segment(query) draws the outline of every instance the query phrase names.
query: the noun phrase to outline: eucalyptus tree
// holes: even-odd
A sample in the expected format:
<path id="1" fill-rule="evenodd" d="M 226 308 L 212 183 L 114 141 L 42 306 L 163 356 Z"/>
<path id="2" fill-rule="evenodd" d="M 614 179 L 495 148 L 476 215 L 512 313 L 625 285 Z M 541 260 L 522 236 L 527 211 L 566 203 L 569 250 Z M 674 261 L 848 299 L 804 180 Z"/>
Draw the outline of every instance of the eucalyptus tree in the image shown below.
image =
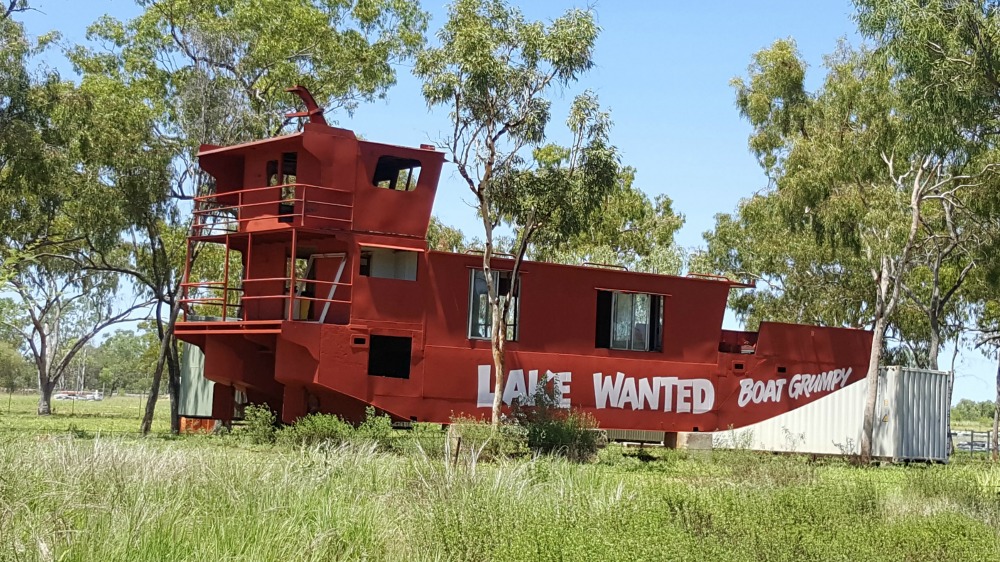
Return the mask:
<path id="1" fill-rule="evenodd" d="M 496 372 L 496 390 L 492 413 L 493 424 L 499 423 L 505 373 L 504 366 L 512 299 L 523 259 L 536 237 L 568 238 L 584 229 L 609 193 L 621 188 L 621 170 L 616 149 L 609 142 L 610 119 L 589 91 L 574 98 L 567 123 L 572 142 L 566 147 L 543 143 L 551 117 L 549 96 L 557 88 L 566 87 L 593 66 L 593 50 L 599 31 L 592 12 L 572 9 L 551 22 L 527 21 L 520 11 L 499 0 L 457 0 L 449 6 L 447 21 L 438 33 L 439 45 L 419 54 L 414 72 L 423 82 L 423 93 L 429 107 L 441 106 L 450 110 L 450 122 L 439 144 L 475 198 L 475 204 L 483 225 L 483 267 L 489 303 L 491 351 Z M 492 271 L 499 228 L 509 227 L 514 236 L 510 277 L 503 287 Z"/>
<path id="2" fill-rule="evenodd" d="M 26 350 L 35 368 L 40 396 L 37 410 L 39 415 L 51 414 L 51 397 L 56 386 L 66 378 L 79 353 L 93 341 L 101 331 L 113 325 L 136 320 L 149 303 L 136 299 L 121 301 L 118 294 L 119 278 L 113 273 L 85 271 L 59 253 L 49 256 L 36 256 L 7 261 L 3 266 L 13 271 L 3 289 L 14 296 L 0 299 L 0 308 L 3 312 L 0 322 L 5 328 L 19 337 L 22 348 Z"/>
<path id="3" fill-rule="evenodd" d="M 982 168 L 993 166 L 998 161 L 997 142 L 1000 131 L 1000 114 L 995 110 L 1000 99 L 1000 5 L 994 0 L 977 0 L 916 2 L 912 0 L 856 0 L 860 31 L 875 41 L 880 55 L 894 62 L 898 70 L 897 81 L 905 102 L 922 110 L 926 126 L 934 127 L 938 137 L 949 144 L 963 145 L 970 161 Z M 973 244 L 986 251 L 974 252 L 987 269 L 994 270 L 996 239 L 995 217 L 1000 213 L 1000 192 L 995 175 L 984 181 L 976 182 L 975 196 L 965 198 L 961 209 L 972 211 L 977 219 L 986 225 L 984 237 Z M 992 297 L 1000 287 L 997 275 L 983 275 L 990 289 L 976 292 L 983 297 L 976 308 L 982 316 L 979 320 L 980 328 L 994 329 L 995 317 Z M 1000 405 L 1000 370 L 998 370 L 996 402 Z"/>
<path id="4" fill-rule="evenodd" d="M 713 272 L 753 284 L 752 288 L 731 292 L 729 305 L 740 321 L 750 329 L 756 329 L 763 320 L 860 328 L 870 327 L 871 280 L 863 256 L 851 251 L 838 251 L 822 243 L 811 230 L 790 227 L 781 210 L 785 194 L 777 190 L 753 196 L 740 202 L 734 213 L 716 215 L 714 228 L 703 234 L 708 246 L 694 255 L 689 266 L 694 271 Z"/>
<path id="5" fill-rule="evenodd" d="M 10 393 L 33 385 L 32 380 L 31 366 L 20 352 L 17 345 L 13 345 L 4 340 L 0 340 L 0 388 Z"/>
<path id="6" fill-rule="evenodd" d="M 591 217 L 579 230 L 569 233 L 543 231 L 538 233 L 529 250 L 529 256 L 533 259 L 571 264 L 578 264 L 586 262 L 619 266 L 635 271 L 666 274 L 680 274 L 684 259 L 683 253 L 675 244 L 674 237 L 684 223 L 684 217 L 673 210 L 672 201 L 669 196 L 661 194 L 652 199 L 634 184 L 635 170 L 625 166 L 618 175 L 620 185 L 604 196 L 600 213 Z"/>
<path id="7" fill-rule="evenodd" d="M 155 325 L 162 345 L 142 428 L 148 432 L 163 371 L 168 372 L 168 388 L 175 397 L 179 388 L 179 355 L 173 328 L 179 314 L 186 236 L 190 221 L 188 201 L 213 189 L 211 180 L 197 165 L 196 156 L 200 143 L 227 145 L 277 134 L 297 124 L 284 115 L 295 108 L 295 98 L 283 91 L 289 86 L 304 85 L 328 108 L 350 112 L 360 103 L 385 97 L 396 79 L 395 64 L 412 56 L 423 44 L 427 17 L 415 0 L 377 0 L 334 2 L 291 0 L 230 1 L 224 0 L 138 0 L 145 12 L 127 22 L 104 16 L 87 33 L 100 47 L 75 47 L 68 55 L 83 75 L 81 87 L 108 104 L 121 108 L 121 127 L 130 127 L 132 118 L 149 119 L 157 143 L 169 151 L 172 177 L 165 191 L 156 186 L 135 205 L 125 206 L 133 226 L 123 242 L 133 256 L 124 272 L 133 276 L 156 301 Z M 172 403 L 172 428 L 177 431 L 176 399 Z"/>
<path id="8" fill-rule="evenodd" d="M 147 390 L 157 362 L 159 347 L 158 339 L 154 331 L 141 328 L 137 330 L 118 330 L 103 341 L 97 351 L 101 367 L 97 378 L 110 396 L 119 390 L 138 392 Z"/>
<path id="9" fill-rule="evenodd" d="M 960 200 L 970 188 L 987 180 L 992 166 L 970 160 L 961 142 L 942 143 L 939 127 L 924 119 L 923 108 L 905 102 L 893 60 L 843 46 L 826 60 L 827 78 L 818 92 L 807 92 L 804 87 L 805 66 L 791 41 L 778 41 L 770 48 L 756 54 L 747 79 L 734 80 L 740 112 L 755 127 L 749 142 L 780 196 L 775 200 L 789 229 L 810 231 L 821 245 L 841 253 L 854 251 L 870 277 L 868 305 L 874 339 L 868 374 L 869 385 L 861 447 L 864 458 L 870 456 L 880 354 L 890 322 L 904 298 L 905 281 L 914 268 L 918 252 L 932 224 L 927 220 L 929 203 L 941 199 Z"/>

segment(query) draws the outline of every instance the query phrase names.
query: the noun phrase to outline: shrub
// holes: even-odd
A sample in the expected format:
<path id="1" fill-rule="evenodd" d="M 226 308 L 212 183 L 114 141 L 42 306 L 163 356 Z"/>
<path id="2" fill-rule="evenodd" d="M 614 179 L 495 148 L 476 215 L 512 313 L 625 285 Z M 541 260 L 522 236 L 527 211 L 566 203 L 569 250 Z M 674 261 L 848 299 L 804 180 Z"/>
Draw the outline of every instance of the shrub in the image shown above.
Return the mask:
<path id="1" fill-rule="evenodd" d="M 532 400 L 526 403 L 516 402 L 512 414 L 517 423 L 525 429 L 528 448 L 537 453 L 561 455 L 572 460 L 582 461 L 592 459 L 600 447 L 606 443 L 606 436 L 598 428 L 598 423 L 594 417 L 587 413 L 561 407 L 561 395 L 556 385 L 538 385 Z"/>
<path id="2" fill-rule="evenodd" d="M 387 415 L 381 414 L 377 414 L 375 408 L 370 406 L 366 408 L 366 415 L 365 419 L 358 427 L 355 433 L 358 438 L 375 442 L 381 450 L 390 450 L 395 437 L 395 431 L 393 428 L 391 418 Z"/>
<path id="3" fill-rule="evenodd" d="M 273 411 L 265 405 L 255 405 L 251 404 L 246 406 L 244 413 L 244 424 L 243 435 L 251 442 L 255 444 L 268 444 L 275 442 L 276 428 L 276 417 Z"/>
<path id="4" fill-rule="evenodd" d="M 351 425 L 337 416 L 324 414 L 311 414 L 299 419 L 296 423 L 282 428 L 277 432 L 277 439 L 279 443 L 287 445 L 312 445 L 329 442 L 335 444 L 340 444 L 348 441 L 353 437 L 355 430 Z"/>
<path id="5" fill-rule="evenodd" d="M 450 443 L 450 454 L 457 458 L 465 451 L 472 453 L 478 460 L 494 460 L 502 458 L 512 458 L 524 456 L 530 452 L 527 442 L 527 433 L 523 427 L 513 424 L 502 424 L 495 428 L 490 422 L 478 418 L 458 416 L 452 419 L 447 438 Z"/>

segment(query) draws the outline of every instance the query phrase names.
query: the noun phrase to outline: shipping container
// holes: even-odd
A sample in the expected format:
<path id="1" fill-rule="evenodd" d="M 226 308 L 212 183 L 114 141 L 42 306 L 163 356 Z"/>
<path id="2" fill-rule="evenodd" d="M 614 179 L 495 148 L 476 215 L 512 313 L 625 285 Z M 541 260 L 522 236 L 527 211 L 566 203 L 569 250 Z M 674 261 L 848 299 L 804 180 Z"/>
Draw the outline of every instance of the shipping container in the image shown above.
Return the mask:
<path id="1" fill-rule="evenodd" d="M 895 366 L 888 366 L 880 370 L 873 440 L 873 456 L 896 461 L 924 461 L 947 462 L 950 452 L 949 434 L 952 373 Z M 716 432 L 712 444 L 717 448 L 742 448 L 754 450 L 829 455 L 859 455 L 868 380 L 862 380 L 796 409 L 740 429 Z"/>

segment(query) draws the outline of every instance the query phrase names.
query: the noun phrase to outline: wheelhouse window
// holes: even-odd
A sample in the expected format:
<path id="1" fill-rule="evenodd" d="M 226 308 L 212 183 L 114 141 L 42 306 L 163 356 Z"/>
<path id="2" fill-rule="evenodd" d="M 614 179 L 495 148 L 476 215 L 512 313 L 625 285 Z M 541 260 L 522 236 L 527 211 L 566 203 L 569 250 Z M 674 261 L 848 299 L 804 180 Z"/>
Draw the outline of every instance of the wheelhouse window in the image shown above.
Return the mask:
<path id="1" fill-rule="evenodd" d="M 372 182 L 375 187 L 400 191 L 413 191 L 417 186 L 421 164 L 419 160 L 388 156 L 381 156 L 377 161 L 375 173 Z"/>
<path id="2" fill-rule="evenodd" d="M 406 280 L 412 281 L 416 280 L 419 257 L 418 252 L 399 249 L 363 246 L 360 254 L 359 265 L 359 275 L 363 276 L 380 278 Z"/>
<path id="3" fill-rule="evenodd" d="M 597 298 L 597 310 L 595 347 L 637 351 L 662 351 L 663 315 L 663 295 L 598 290 Z"/>
<path id="4" fill-rule="evenodd" d="M 480 270 L 473 270 L 470 274 L 470 296 L 469 339 L 490 339 L 492 331 L 492 311 L 489 301 L 488 289 L 484 272 Z M 516 341 L 518 337 L 519 297 L 519 283 L 515 284 L 511 292 L 511 271 L 490 271 L 502 302 L 509 297 L 511 301 L 507 314 L 507 341 Z"/>

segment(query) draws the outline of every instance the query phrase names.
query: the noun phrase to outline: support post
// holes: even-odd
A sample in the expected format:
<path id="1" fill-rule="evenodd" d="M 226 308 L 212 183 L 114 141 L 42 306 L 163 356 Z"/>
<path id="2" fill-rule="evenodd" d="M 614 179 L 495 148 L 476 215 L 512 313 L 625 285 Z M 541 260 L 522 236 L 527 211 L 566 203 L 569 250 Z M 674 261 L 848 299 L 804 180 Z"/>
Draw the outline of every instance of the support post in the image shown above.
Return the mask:
<path id="1" fill-rule="evenodd" d="M 225 238 L 224 261 L 223 283 L 222 300 L 222 320 L 226 322 L 228 306 L 228 295 L 229 289 L 228 285 L 229 277 L 229 259 L 230 235 L 226 234 Z"/>
<path id="2" fill-rule="evenodd" d="M 294 320 L 295 295 L 296 285 L 296 270 L 297 248 L 297 229 L 292 228 L 292 238 L 290 264 L 290 278 L 289 299 L 287 319 L 290 320 Z"/>

